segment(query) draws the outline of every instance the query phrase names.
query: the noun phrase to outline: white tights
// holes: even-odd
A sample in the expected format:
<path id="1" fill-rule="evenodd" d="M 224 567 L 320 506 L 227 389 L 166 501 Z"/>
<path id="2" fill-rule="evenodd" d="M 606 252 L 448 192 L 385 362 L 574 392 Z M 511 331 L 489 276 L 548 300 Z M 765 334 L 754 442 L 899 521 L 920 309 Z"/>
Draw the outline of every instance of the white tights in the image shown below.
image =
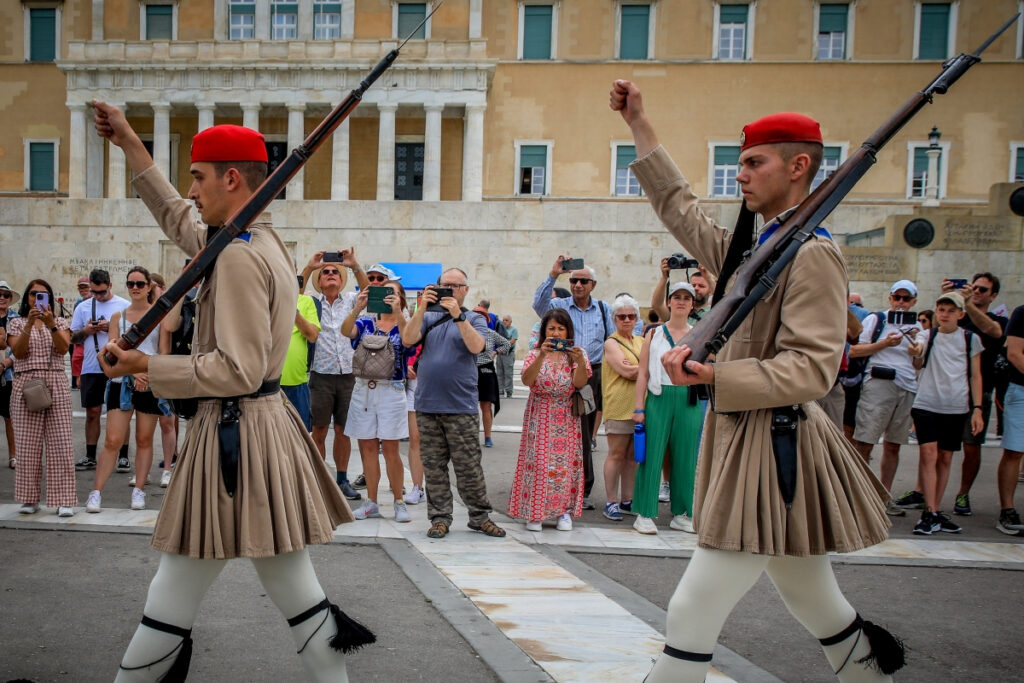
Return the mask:
<path id="1" fill-rule="evenodd" d="M 827 556 L 819 555 L 804 558 L 781 556 L 774 557 L 747 553 L 698 548 L 690 561 L 668 606 L 666 641 L 672 647 L 693 653 L 711 654 L 725 621 L 738 602 L 758 579 L 762 571 L 766 571 L 793 616 L 817 639 L 827 638 L 840 632 L 854 621 L 856 612 L 843 596 L 837 584 Z M 859 683 L 863 681 L 886 681 L 892 678 L 856 661 L 870 652 L 867 639 L 858 631 L 842 642 L 823 648 L 833 670 L 842 669 L 838 676 L 843 683 Z M 646 679 L 648 683 L 704 682 L 709 665 L 705 662 L 691 662 L 662 654 Z"/>
<path id="2" fill-rule="evenodd" d="M 164 552 L 149 589 L 144 614 L 150 618 L 186 629 L 191 629 L 203 596 L 226 564 L 225 560 L 195 559 Z M 266 593 L 287 619 L 300 614 L 324 600 L 325 595 L 317 579 L 307 549 L 252 561 Z M 328 641 L 338 631 L 328 609 L 291 628 L 297 651 L 308 642 L 300 657 L 310 681 L 347 682 L 344 654 L 328 646 Z M 129 683 L 158 680 L 169 670 L 175 659 L 175 655 L 162 659 L 182 643 L 181 637 L 139 625 L 122 659 L 122 666 L 116 678 L 116 683 Z"/>

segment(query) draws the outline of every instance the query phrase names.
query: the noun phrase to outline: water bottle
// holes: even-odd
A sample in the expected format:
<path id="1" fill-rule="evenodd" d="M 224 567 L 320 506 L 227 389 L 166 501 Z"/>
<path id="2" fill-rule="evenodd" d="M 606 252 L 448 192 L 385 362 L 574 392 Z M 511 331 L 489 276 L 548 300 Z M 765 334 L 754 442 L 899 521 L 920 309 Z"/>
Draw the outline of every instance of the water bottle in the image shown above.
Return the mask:
<path id="1" fill-rule="evenodd" d="M 645 462 L 646 454 L 646 438 L 645 425 L 642 423 L 634 423 L 634 430 L 633 440 L 634 448 L 634 458 L 637 463 L 641 463 Z"/>

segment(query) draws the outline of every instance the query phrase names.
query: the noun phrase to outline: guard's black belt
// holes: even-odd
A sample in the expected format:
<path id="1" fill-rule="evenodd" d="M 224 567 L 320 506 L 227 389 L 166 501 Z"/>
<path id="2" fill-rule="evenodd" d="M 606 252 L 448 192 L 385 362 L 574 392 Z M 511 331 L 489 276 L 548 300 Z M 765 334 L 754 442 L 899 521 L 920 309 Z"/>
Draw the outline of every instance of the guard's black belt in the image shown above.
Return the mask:
<path id="1" fill-rule="evenodd" d="M 240 401 L 246 398 L 257 398 L 275 394 L 280 391 L 280 378 L 263 381 L 257 391 L 247 395 L 221 398 L 221 414 L 218 423 L 219 456 L 223 482 L 228 495 L 233 497 L 237 487 L 238 464 L 241 446 L 240 425 L 241 410 Z"/>

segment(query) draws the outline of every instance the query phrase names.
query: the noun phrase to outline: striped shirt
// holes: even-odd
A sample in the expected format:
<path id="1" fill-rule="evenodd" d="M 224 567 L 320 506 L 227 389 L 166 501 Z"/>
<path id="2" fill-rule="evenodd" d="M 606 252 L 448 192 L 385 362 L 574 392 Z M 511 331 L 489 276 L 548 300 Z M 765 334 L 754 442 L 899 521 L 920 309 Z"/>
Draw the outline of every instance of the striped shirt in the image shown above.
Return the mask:
<path id="1" fill-rule="evenodd" d="M 321 329 L 316 344 L 315 356 L 310 370 L 319 374 L 351 374 L 352 368 L 353 349 L 349 338 L 341 334 L 342 323 L 351 311 L 357 296 L 355 292 L 340 294 L 331 305 L 327 300 L 327 296 L 321 293 L 316 297 L 322 302 Z"/>
<path id="2" fill-rule="evenodd" d="M 610 306 L 592 297 L 586 309 L 579 308 L 572 297 L 552 299 L 551 296 L 556 280 L 549 275 L 536 291 L 533 303 L 533 310 L 542 318 L 551 308 L 559 308 L 567 311 L 573 323 L 574 331 L 574 345 L 583 347 L 592 364 L 600 364 L 603 358 L 604 341 L 616 328 L 611 315 Z"/>

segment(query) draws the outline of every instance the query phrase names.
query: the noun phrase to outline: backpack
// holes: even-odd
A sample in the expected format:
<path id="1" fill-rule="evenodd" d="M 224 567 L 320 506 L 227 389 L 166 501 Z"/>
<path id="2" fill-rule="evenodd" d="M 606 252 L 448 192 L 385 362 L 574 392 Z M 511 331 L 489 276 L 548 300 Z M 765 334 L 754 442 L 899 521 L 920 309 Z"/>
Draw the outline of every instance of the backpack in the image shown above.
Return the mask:
<path id="1" fill-rule="evenodd" d="M 352 372 L 358 378 L 370 380 L 389 380 L 395 375 L 395 350 L 388 334 L 379 334 L 375 327 L 374 333 L 364 333 L 353 355 L 352 366 Z"/>
<path id="2" fill-rule="evenodd" d="M 851 357 L 848 360 L 848 365 L 845 376 L 841 379 L 841 383 L 846 387 L 853 387 L 861 384 L 871 356 L 863 356 L 855 358 Z M 880 337 L 881 333 L 886 321 L 886 316 L 885 312 L 876 312 L 871 314 L 876 317 L 876 323 L 875 328 L 872 333 L 870 343 L 876 343 Z"/>
<path id="3" fill-rule="evenodd" d="M 307 342 L 307 373 L 311 372 L 312 364 L 314 360 L 316 347 L 316 342 Z M 323 309 L 322 302 L 317 296 L 312 297 L 316 310 L 318 323 L 322 323 L 322 311 Z"/>

